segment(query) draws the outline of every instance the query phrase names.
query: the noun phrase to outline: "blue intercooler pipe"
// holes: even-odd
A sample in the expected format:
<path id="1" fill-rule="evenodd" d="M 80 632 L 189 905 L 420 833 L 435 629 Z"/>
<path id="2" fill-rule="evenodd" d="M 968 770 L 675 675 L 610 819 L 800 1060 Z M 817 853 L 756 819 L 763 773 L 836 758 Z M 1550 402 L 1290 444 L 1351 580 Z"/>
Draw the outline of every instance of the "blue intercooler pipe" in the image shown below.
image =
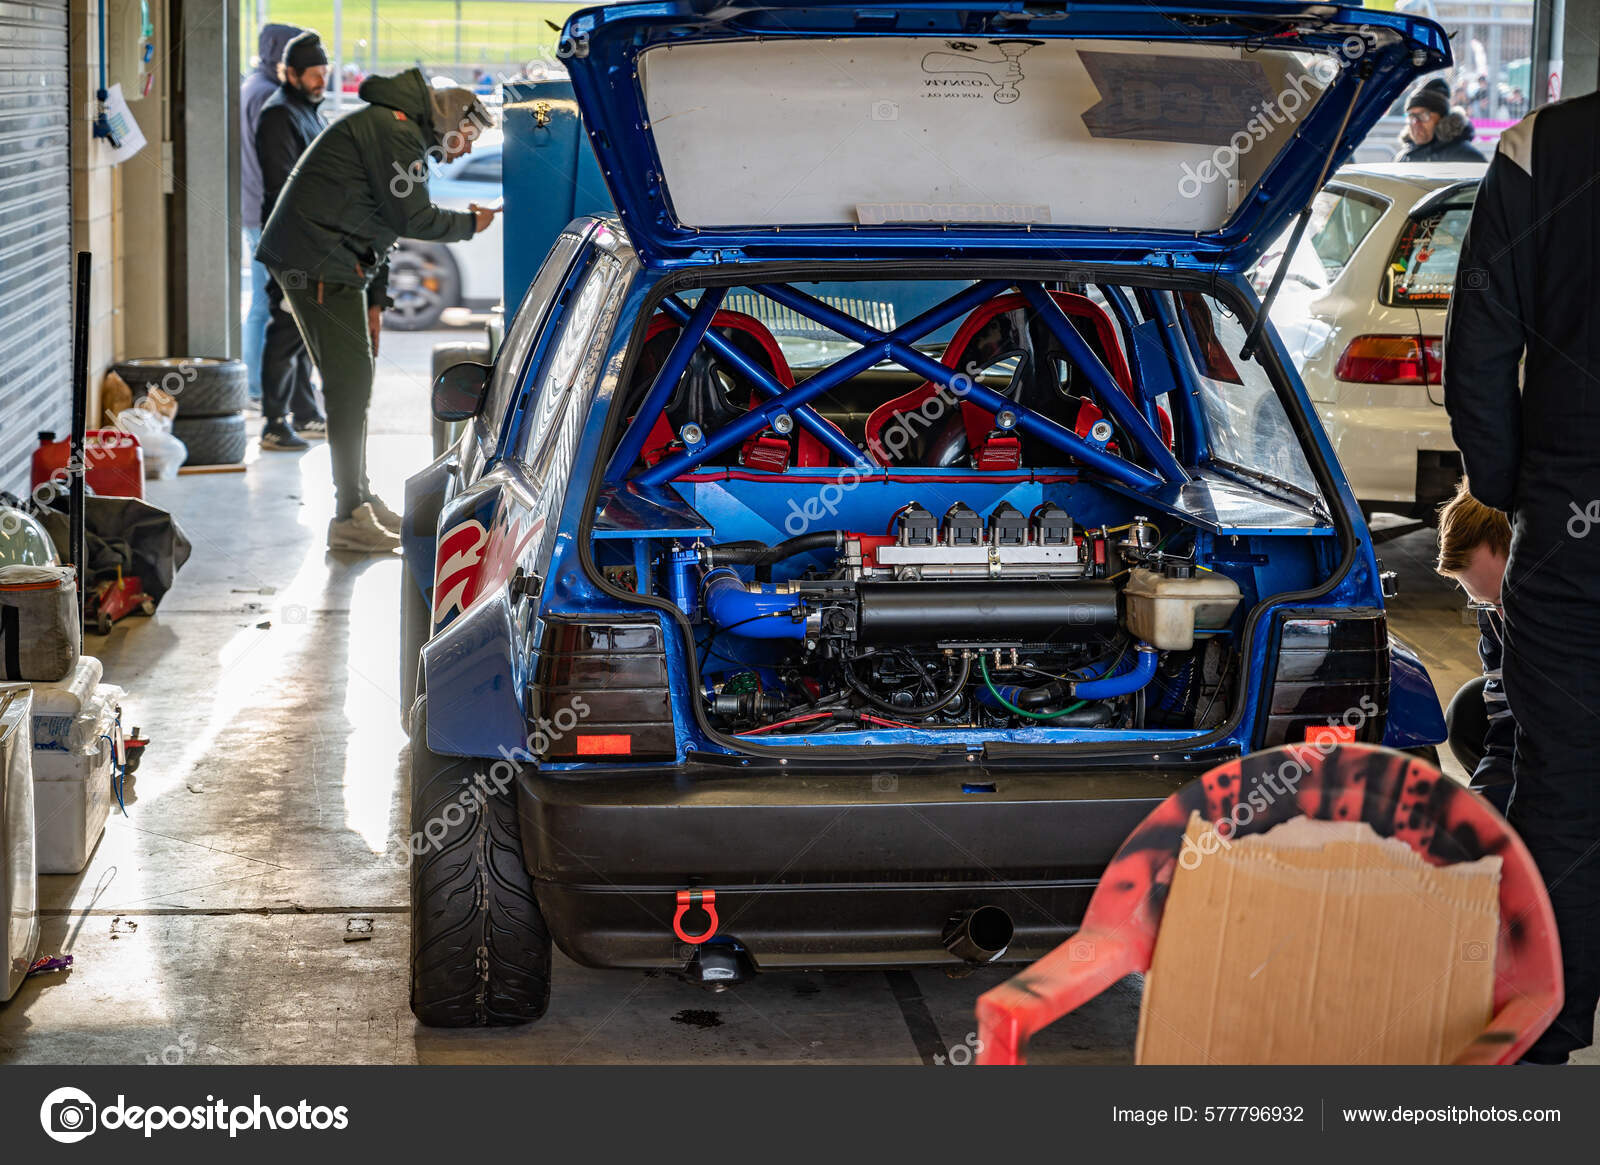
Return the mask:
<path id="1" fill-rule="evenodd" d="M 771 584 L 760 584 L 761 589 L 752 592 L 733 570 L 723 568 L 711 571 L 705 578 L 702 590 L 703 607 L 708 620 L 721 631 L 729 631 L 748 638 L 803 638 L 805 631 L 804 610 L 793 595 L 777 593 Z"/>
<path id="2" fill-rule="evenodd" d="M 1091 700 L 1125 696 L 1142 689 L 1152 681 L 1156 673 L 1158 653 L 1154 647 L 1141 643 L 1138 647 L 1133 668 L 1118 674 L 1074 682 L 1070 686 L 1073 698 Z"/>

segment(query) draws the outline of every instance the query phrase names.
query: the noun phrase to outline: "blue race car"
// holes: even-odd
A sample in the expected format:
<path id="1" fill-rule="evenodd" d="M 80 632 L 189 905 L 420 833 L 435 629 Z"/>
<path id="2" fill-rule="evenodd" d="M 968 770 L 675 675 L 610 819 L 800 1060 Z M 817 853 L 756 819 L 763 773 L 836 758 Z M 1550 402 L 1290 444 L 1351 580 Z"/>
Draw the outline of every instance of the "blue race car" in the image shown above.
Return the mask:
<path id="1" fill-rule="evenodd" d="M 1447 39 L 1430 21 L 1373 10 L 1237 0 L 1186 6 L 1084 2 L 785 6 L 667 0 L 586 10 L 568 21 L 563 50 L 592 145 L 619 215 L 576 220 L 560 234 L 510 323 L 494 364 L 449 367 L 434 385 L 435 415 L 468 428 L 406 491 L 403 685 L 412 702 L 413 1012 L 437 1026 L 529 1022 L 548 1006 L 552 944 L 586 966 L 669 968 L 714 984 L 771 968 L 945 966 L 1035 958 L 1071 933 L 1108 858 L 1149 808 L 1211 765 L 1269 745 L 1356 739 L 1424 750 L 1445 737 L 1437 700 L 1419 661 L 1388 634 L 1381 575 L 1359 507 L 1245 272 L 1414 77 L 1449 65 Z"/>

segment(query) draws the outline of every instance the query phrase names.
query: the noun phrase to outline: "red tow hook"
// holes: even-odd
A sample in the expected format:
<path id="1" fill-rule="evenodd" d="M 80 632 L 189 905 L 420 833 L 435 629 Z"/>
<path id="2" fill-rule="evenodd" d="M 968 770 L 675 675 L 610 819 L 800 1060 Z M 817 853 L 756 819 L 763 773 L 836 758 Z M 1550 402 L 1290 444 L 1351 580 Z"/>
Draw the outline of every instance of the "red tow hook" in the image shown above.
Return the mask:
<path id="1" fill-rule="evenodd" d="M 695 945 L 702 944 L 714 936 L 719 926 L 719 919 L 715 904 L 715 890 L 686 889 L 677 891 L 677 907 L 673 920 L 674 932 L 683 942 Z M 701 907 L 709 917 L 709 927 L 697 936 L 686 933 L 683 927 L 684 916 L 694 907 Z"/>

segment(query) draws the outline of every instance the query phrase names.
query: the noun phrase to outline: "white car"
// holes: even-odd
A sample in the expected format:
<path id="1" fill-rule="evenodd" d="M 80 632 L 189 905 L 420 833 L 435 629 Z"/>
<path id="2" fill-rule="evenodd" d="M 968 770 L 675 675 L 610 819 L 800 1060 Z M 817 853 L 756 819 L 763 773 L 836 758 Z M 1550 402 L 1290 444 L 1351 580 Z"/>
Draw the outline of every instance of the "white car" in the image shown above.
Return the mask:
<path id="1" fill-rule="evenodd" d="M 503 229 L 497 225 L 464 241 L 443 244 L 403 239 L 391 254 L 389 291 L 396 304 L 385 313 L 385 326 L 402 330 L 420 330 L 435 327 L 444 311 L 455 306 L 484 311 L 500 303 L 503 292 Z M 487 205 L 502 196 L 502 138 L 499 130 L 490 130 L 474 146 L 473 152 L 452 162 L 434 165 L 429 184 L 431 198 L 437 205 L 452 210 L 466 210 L 471 203 Z"/>
<path id="2" fill-rule="evenodd" d="M 1441 374 L 1444 327 L 1462 241 L 1485 164 L 1385 163 L 1344 167 L 1317 196 L 1310 221 L 1269 314 L 1301 375 L 1363 509 L 1430 520 L 1455 487 L 1462 468 L 1444 407 Z M 1264 255 L 1251 274 L 1259 291 L 1267 286 L 1288 244 L 1287 234 Z"/>

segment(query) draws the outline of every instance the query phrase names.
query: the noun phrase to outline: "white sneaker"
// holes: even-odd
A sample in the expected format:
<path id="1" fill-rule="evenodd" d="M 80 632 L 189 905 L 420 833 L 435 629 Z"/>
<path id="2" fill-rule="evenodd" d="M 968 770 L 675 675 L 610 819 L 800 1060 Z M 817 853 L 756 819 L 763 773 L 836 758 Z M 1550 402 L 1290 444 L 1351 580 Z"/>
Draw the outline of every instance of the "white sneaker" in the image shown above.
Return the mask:
<path id="1" fill-rule="evenodd" d="M 329 521 L 327 544 L 329 550 L 376 554 L 392 552 L 400 547 L 400 536 L 380 523 L 370 503 L 365 503 L 354 511 L 349 518 Z"/>
<path id="2" fill-rule="evenodd" d="M 374 495 L 369 498 L 367 504 L 380 524 L 389 529 L 397 532 L 401 531 L 402 516 L 392 510 L 380 499 Z"/>

